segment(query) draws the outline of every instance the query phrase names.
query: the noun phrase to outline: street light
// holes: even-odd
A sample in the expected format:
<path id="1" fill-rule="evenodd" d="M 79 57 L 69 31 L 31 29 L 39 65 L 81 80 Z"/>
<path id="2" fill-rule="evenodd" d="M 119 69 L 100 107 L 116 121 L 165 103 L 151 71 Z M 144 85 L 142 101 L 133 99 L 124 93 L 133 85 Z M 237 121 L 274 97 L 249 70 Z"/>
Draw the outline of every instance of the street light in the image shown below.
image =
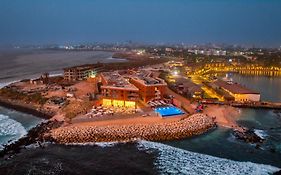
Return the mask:
<path id="1" fill-rule="evenodd" d="M 173 74 L 175 76 L 179 75 L 178 74 L 178 71 L 174 71 Z"/>

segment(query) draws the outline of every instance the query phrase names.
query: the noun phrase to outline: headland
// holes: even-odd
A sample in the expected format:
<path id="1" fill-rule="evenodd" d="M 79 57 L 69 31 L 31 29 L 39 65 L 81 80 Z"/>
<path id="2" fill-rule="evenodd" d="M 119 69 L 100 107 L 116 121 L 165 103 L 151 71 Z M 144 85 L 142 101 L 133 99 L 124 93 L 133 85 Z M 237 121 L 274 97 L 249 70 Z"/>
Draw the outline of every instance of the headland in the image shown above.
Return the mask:
<path id="1" fill-rule="evenodd" d="M 195 68 L 186 75 L 184 69 L 185 64 L 183 60 L 169 61 L 170 57 L 161 58 L 141 52 L 129 53 L 116 54 L 112 57 L 125 58 L 129 62 L 111 63 L 99 63 L 75 66 L 63 69 L 64 75 L 52 77 L 47 73 L 36 79 L 30 79 L 10 84 L 0 90 L 0 104 L 6 107 L 29 113 L 53 121 L 62 121 L 61 125 L 54 127 L 41 133 L 44 140 L 59 143 L 109 142 L 116 141 L 132 141 L 138 139 L 157 141 L 183 139 L 204 133 L 213 128 L 217 125 L 234 129 L 240 138 L 245 136 L 248 140 L 248 129 L 240 126 L 236 123 L 236 119 L 239 115 L 238 109 L 230 104 L 254 104 L 253 101 L 260 101 L 260 94 L 233 83 L 220 80 L 207 80 L 199 73 L 201 69 Z M 239 87 L 239 93 L 232 87 Z M 200 84 L 196 82 L 200 79 Z"/>

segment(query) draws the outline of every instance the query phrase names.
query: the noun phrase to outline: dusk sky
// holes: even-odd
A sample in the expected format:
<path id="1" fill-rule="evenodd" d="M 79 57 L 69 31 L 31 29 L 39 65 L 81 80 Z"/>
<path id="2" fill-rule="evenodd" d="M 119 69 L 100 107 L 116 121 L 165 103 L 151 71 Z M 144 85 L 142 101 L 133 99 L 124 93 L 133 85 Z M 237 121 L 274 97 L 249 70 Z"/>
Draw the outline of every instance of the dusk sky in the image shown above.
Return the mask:
<path id="1" fill-rule="evenodd" d="M 179 43 L 205 43 L 209 42 L 216 43 L 243 44 L 254 44 L 258 46 L 281 46 L 281 0 L 0 0 L 0 44 L 42 44 L 57 43 L 61 44 L 72 43 L 105 42 L 122 42 L 130 40 L 137 42 L 156 43 L 168 42 Z"/>

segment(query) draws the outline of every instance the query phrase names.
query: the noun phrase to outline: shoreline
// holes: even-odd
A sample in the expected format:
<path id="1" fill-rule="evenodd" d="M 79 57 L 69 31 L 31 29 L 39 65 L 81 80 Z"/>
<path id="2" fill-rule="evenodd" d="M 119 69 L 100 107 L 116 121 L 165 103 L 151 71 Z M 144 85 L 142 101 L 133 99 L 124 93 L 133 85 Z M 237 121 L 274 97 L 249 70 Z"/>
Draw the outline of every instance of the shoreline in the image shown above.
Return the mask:
<path id="1" fill-rule="evenodd" d="M 50 139 L 48 140 L 45 139 L 44 134 L 52 129 L 60 127 L 63 123 L 59 121 L 54 121 L 48 120 L 46 121 L 41 123 L 34 127 L 30 129 L 26 135 L 20 138 L 14 142 L 9 144 L 4 145 L 3 144 L 4 148 L 3 150 L 0 150 L 0 158 L 4 158 L 3 157 L 8 159 L 12 157 L 16 154 L 21 152 L 21 150 L 25 149 L 27 145 L 28 146 L 34 144 L 39 144 L 40 147 L 44 147 L 41 145 L 44 144 L 46 142 L 51 141 Z"/>
<path id="2" fill-rule="evenodd" d="M 29 107 L 26 105 L 22 105 L 22 103 L 14 101 L 6 100 L 6 99 L 4 100 L 1 96 L 0 98 L 0 106 L 8 109 L 15 110 L 19 112 L 20 112 L 33 115 L 36 117 L 44 119 L 50 119 L 54 116 L 52 115 L 47 113 L 34 108 L 35 107 Z"/>
<path id="3" fill-rule="evenodd" d="M 227 128 L 230 128 L 234 130 L 236 129 L 241 130 L 241 128 L 237 123 L 237 119 L 239 118 L 240 114 L 238 109 L 234 107 L 230 106 L 224 106 L 212 105 L 208 105 L 207 108 L 204 109 L 203 113 L 207 115 L 215 118 L 215 120 L 219 126 Z"/>

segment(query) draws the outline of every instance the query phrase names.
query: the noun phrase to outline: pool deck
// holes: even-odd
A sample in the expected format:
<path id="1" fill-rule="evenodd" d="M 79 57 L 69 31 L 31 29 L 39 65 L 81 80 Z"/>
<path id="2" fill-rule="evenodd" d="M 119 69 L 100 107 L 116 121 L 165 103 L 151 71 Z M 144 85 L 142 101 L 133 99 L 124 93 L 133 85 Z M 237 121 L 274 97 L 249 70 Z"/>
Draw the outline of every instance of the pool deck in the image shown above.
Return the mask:
<path id="1" fill-rule="evenodd" d="M 175 116 L 184 115 L 185 113 L 181 109 L 174 106 L 170 106 L 168 107 L 160 107 L 155 109 L 155 112 L 160 114 L 161 116 L 161 117 L 165 118 L 166 117 L 171 117 Z"/>

